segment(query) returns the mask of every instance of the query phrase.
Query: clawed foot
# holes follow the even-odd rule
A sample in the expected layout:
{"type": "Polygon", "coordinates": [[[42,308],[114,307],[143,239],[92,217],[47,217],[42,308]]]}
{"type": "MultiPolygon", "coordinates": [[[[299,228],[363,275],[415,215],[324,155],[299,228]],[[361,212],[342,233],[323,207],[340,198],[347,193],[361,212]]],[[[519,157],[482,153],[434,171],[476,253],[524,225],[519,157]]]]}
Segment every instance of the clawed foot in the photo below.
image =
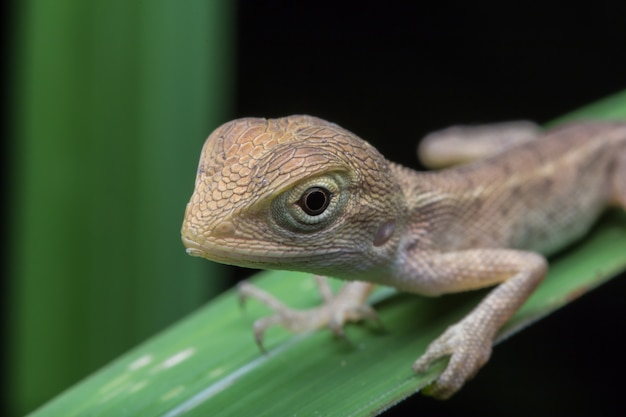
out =
{"type": "Polygon", "coordinates": [[[337,294],[333,295],[325,278],[321,277],[315,277],[321,293],[324,303],[318,307],[306,310],[297,310],[287,307],[283,303],[267,292],[246,282],[240,283],[238,287],[239,298],[242,304],[249,298],[254,298],[267,306],[274,311],[273,315],[256,320],[253,326],[255,340],[261,351],[265,351],[263,344],[263,334],[270,326],[281,326],[293,332],[303,332],[317,329],[327,326],[335,336],[344,337],[344,325],[349,322],[355,322],[363,320],[379,321],[376,312],[365,301],[372,288],[371,284],[359,282],[353,282],[345,285],[337,294]]]}
{"type": "Polygon", "coordinates": [[[415,372],[420,373],[427,371],[431,364],[438,360],[447,357],[451,358],[445,370],[436,381],[425,389],[423,393],[439,399],[447,399],[459,390],[467,380],[471,379],[476,373],[488,360],[492,349],[492,341],[490,337],[483,335],[476,331],[476,326],[472,326],[462,321],[449,327],[441,336],[431,343],[425,353],[414,363],[413,368],[415,372]]]}

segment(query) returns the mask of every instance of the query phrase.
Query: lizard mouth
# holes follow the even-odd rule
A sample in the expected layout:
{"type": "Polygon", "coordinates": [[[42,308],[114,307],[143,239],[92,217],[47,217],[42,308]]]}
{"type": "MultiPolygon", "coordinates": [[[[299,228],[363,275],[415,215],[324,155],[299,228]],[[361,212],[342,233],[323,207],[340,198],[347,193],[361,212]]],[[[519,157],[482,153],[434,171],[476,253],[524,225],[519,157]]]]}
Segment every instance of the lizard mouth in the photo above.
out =
{"type": "Polygon", "coordinates": [[[241,266],[243,262],[249,261],[249,256],[254,256],[249,252],[246,254],[231,248],[225,248],[204,243],[203,244],[187,236],[182,236],[182,242],[186,249],[187,254],[196,257],[201,257],[216,262],[241,266]]]}
{"type": "Polygon", "coordinates": [[[182,235],[181,238],[183,244],[186,249],[187,254],[197,257],[205,257],[206,250],[203,245],[199,243],[195,240],[185,235],[182,235]]]}
{"type": "Polygon", "coordinates": [[[283,254],[271,254],[260,248],[257,252],[253,249],[244,249],[220,245],[214,245],[208,242],[200,243],[193,239],[186,236],[182,236],[182,241],[187,253],[192,256],[204,258],[215,262],[232,265],[253,268],[258,268],[262,269],[275,267],[279,261],[290,257],[283,254]]]}
{"type": "Polygon", "coordinates": [[[267,247],[260,243],[257,248],[238,248],[234,245],[228,246],[222,244],[215,245],[205,241],[201,243],[191,237],[183,235],[182,242],[185,247],[188,254],[195,257],[201,257],[214,262],[250,268],[265,269],[287,269],[305,271],[308,269],[305,265],[309,265],[319,259],[325,259],[340,251],[327,249],[320,253],[302,253],[298,251],[271,253],[267,251],[267,247]]]}

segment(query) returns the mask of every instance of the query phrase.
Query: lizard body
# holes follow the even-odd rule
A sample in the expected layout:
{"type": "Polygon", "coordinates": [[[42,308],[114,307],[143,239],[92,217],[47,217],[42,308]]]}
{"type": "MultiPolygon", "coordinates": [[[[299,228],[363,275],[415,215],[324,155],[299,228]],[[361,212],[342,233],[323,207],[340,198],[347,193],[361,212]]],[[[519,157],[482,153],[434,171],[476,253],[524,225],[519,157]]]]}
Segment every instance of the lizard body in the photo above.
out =
{"type": "Polygon", "coordinates": [[[415,371],[425,371],[434,360],[450,355],[448,367],[429,391],[438,398],[448,398],[487,361],[497,329],[519,308],[545,276],[548,267],[545,257],[584,235],[607,206],[613,205],[626,208],[626,123],[581,122],[554,129],[534,139],[536,132],[509,145],[487,138],[487,146],[469,159],[485,158],[463,166],[432,172],[417,172],[388,161],[370,145],[340,126],[309,116],[292,116],[279,119],[239,119],[221,126],[207,139],[201,156],[195,189],[186,211],[182,234],[188,253],[224,263],[257,268],[298,270],[351,281],[334,297],[321,283],[326,304],[309,312],[292,311],[263,291],[245,283],[239,288],[242,295],[257,298],[275,310],[276,314],[255,322],[255,334],[259,343],[266,327],[279,324],[298,332],[327,325],[338,334],[345,322],[375,316],[365,301],[374,284],[388,285],[404,291],[428,295],[436,295],[497,285],[470,314],[444,332],[414,364],[415,371]]]}

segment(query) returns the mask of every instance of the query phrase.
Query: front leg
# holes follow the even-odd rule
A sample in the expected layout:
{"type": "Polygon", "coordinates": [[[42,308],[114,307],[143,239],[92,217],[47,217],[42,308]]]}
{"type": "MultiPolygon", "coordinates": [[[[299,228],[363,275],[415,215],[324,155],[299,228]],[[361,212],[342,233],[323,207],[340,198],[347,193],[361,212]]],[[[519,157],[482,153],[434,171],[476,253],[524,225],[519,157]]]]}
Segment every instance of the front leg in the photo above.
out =
{"type": "Polygon", "coordinates": [[[239,284],[238,290],[241,302],[248,298],[253,298],[261,302],[274,311],[273,315],[256,320],[253,327],[255,339],[261,351],[265,350],[263,346],[263,335],[270,326],[280,326],[297,333],[314,330],[327,326],[335,336],[343,336],[343,328],[346,323],[364,320],[377,320],[377,316],[374,310],[366,301],[375,286],[370,283],[355,281],[345,284],[337,294],[332,294],[331,290],[325,277],[315,276],[323,301],[320,306],[305,310],[296,310],[286,306],[272,295],[245,281],[239,284]]]}
{"type": "Polygon", "coordinates": [[[473,310],[464,319],[448,328],[440,337],[430,344],[425,353],[415,362],[413,367],[416,372],[425,372],[433,362],[446,357],[450,358],[446,369],[432,385],[426,389],[426,393],[440,399],[448,398],[461,388],[463,384],[475,374],[489,358],[496,333],[502,326],[521,306],[545,276],[547,271],[546,259],[536,253],[505,249],[476,249],[449,253],[428,253],[419,261],[404,263],[405,274],[420,274],[412,283],[404,281],[402,289],[409,291],[437,294],[465,291],[501,283],[473,310]]]}

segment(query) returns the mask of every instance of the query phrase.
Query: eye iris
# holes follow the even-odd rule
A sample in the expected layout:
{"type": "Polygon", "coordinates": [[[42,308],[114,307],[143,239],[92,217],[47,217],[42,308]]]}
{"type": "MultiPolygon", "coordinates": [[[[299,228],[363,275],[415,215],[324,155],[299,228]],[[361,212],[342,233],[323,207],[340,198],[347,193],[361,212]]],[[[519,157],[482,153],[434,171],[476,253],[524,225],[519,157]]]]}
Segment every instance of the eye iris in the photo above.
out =
{"type": "Polygon", "coordinates": [[[328,190],[320,187],[312,187],[304,192],[297,203],[305,213],[311,216],[315,216],[319,215],[325,211],[329,204],[332,196],[328,190]]]}

